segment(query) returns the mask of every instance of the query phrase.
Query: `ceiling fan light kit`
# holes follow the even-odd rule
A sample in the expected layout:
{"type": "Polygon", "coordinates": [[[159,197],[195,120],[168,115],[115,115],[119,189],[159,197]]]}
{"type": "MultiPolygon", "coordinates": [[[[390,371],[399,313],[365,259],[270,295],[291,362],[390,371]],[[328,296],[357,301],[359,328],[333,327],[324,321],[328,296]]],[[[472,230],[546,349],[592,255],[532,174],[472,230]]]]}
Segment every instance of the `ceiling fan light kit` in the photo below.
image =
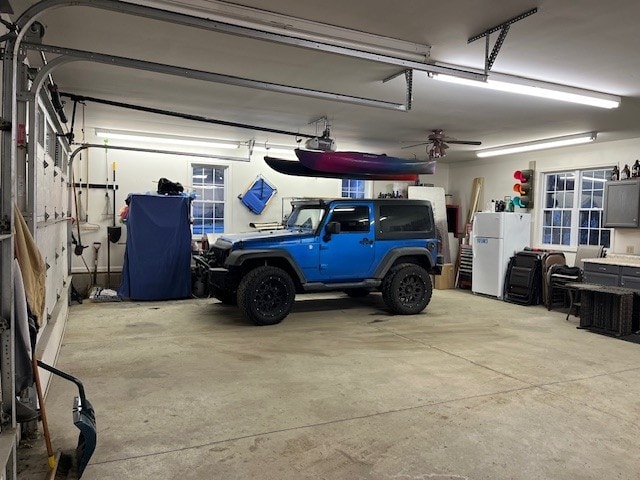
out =
{"type": "Polygon", "coordinates": [[[558,147],[588,143],[597,139],[597,132],[588,132],[579,134],[565,136],[552,138],[497,147],[477,151],[476,155],[481,158],[525,152],[558,147]]]}

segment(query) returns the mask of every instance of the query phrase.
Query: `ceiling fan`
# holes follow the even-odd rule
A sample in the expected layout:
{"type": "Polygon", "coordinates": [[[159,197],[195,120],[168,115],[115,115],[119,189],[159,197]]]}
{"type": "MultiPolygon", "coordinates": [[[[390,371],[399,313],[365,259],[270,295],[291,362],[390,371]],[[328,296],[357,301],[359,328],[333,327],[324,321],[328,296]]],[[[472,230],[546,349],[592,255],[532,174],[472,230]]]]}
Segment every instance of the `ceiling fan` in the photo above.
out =
{"type": "Polygon", "coordinates": [[[430,160],[446,156],[446,149],[448,149],[450,144],[476,145],[481,145],[481,141],[472,141],[458,140],[452,137],[445,136],[443,129],[434,129],[428,137],[428,141],[401,147],[402,149],[410,148],[421,145],[427,145],[427,153],[430,160]]]}

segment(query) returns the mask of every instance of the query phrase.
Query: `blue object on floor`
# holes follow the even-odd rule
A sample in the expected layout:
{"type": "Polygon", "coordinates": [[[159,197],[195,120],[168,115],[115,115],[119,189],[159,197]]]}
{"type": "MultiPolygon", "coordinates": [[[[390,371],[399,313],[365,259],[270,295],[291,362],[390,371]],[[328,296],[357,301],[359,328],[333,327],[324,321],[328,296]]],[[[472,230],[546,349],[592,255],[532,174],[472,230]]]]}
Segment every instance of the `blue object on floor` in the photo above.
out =
{"type": "Polygon", "coordinates": [[[246,193],[238,197],[244,205],[248,207],[254,214],[261,214],[275,194],[277,193],[277,189],[261,176],[258,176],[249,188],[246,193]]]}
{"type": "Polygon", "coordinates": [[[118,290],[119,296],[136,300],[161,300],[187,298],[191,296],[191,235],[189,217],[191,199],[185,196],[175,196],[132,194],[130,198],[127,226],[127,237],[121,285],[118,290]]]}

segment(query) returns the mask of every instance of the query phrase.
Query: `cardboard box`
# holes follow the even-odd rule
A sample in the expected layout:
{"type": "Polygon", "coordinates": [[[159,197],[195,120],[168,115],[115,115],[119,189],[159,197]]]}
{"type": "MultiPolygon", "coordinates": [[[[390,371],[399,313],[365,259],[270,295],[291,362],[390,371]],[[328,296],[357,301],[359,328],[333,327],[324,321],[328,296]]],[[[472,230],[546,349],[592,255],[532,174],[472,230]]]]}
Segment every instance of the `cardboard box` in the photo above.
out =
{"type": "Polygon", "coordinates": [[[435,275],[435,289],[450,289],[454,288],[455,278],[455,269],[453,264],[447,263],[442,266],[442,271],[440,275],[435,275]]]}

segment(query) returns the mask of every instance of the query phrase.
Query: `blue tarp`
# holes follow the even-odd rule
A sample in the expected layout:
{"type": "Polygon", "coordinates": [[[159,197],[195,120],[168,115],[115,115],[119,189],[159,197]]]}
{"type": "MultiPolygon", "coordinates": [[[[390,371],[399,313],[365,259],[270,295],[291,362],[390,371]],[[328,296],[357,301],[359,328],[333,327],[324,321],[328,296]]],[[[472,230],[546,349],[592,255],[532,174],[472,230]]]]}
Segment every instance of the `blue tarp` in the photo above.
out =
{"type": "Polygon", "coordinates": [[[241,202],[255,214],[261,214],[269,202],[276,193],[277,191],[273,185],[263,178],[259,176],[249,188],[245,194],[240,196],[241,202]]]}
{"type": "Polygon", "coordinates": [[[130,198],[127,226],[127,237],[122,279],[118,294],[122,297],[138,300],[158,300],[188,298],[191,294],[191,234],[189,220],[190,198],[182,196],[149,195],[133,194],[130,198]]]}

